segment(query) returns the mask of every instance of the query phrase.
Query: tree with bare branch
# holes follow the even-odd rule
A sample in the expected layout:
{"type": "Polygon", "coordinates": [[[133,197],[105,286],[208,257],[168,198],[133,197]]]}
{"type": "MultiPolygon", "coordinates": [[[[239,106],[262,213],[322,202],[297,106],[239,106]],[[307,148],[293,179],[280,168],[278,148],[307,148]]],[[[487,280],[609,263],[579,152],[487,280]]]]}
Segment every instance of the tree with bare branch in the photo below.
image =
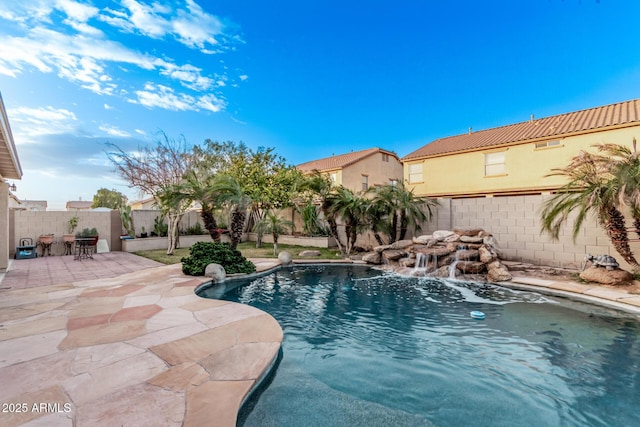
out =
{"type": "Polygon", "coordinates": [[[172,187],[182,182],[186,173],[192,169],[194,164],[193,146],[189,145],[183,136],[178,139],[172,139],[162,131],[154,146],[139,147],[136,151],[125,151],[113,143],[107,143],[111,151],[106,153],[110,161],[114,164],[116,173],[127,182],[131,188],[136,188],[142,192],[154,197],[158,201],[160,208],[166,215],[168,219],[168,243],[167,254],[172,255],[178,244],[178,223],[190,205],[188,201],[163,197],[172,187]]]}

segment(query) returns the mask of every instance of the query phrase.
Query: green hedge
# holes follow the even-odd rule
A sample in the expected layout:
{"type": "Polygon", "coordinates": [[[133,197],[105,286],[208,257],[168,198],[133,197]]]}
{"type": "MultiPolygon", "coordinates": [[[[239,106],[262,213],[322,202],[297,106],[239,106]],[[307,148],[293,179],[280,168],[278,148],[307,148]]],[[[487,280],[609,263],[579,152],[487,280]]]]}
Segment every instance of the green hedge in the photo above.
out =
{"type": "Polygon", "coordinates": [[[204,275],[207,264],[216,263],[222,265],[227,274],[242,273],[251,273],[256,271],[255,265],[244,257],[238,250],[232,249],[228,243],[205,242],[196,242],[190,249],[190,256],[181,259],[183,273],[188,275],[199,276],[204,275]]]}

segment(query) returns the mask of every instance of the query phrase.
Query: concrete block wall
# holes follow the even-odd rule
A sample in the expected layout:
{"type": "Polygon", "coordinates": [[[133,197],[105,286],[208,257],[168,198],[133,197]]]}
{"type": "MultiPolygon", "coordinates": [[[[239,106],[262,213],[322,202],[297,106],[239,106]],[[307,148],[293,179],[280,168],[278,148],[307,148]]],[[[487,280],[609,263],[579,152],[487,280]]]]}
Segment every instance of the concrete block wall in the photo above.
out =
{"type": "MultiPolygon", "coordinates": [[[[157,217],[162,217],[160,210],[132,210],[135,233],[138,237],[142,231],[142,227],[145,226],[145,231],[150,235],[154,229],[155,219],[157,217]]],[[[204,230],[204,225],[200,217],[199,211],[188,211],[183,216],[179,225],[181,230],[185,230],[189,227],[194,225],[199,222],[204,230]]]]}
{"type": "MultiPolygon", "coordinates": [[[[119,243],[119,235],[114,236],[112,232],[114,219],[111,211],[79,211],[75,212],[63,211],[27,211],[15,210],[12,215],[13,239],[11,246],[11,257],[15,252],[15,247],[19,245],[20,239],[30,237],[35,245],[39,236],[45,234],[54,234],[57,240],[61,240],[63,234],[67,234],[67,223],[75,214],[80,218],[75,233],[87,228],[96,228],[101,239],[106,239],[110,250],[118,250],[113,246],[119,243]]],[[[64,254],[64,246],[61,242],[52,246],[52,254],[59,255],[64,254]]],[[[116,215],[117,221],[120,221],[119,215],[116,215]]]]}
{"type": "MultiPolygon", "coordinates": [[[[540,234],[540,215],[544,200],[552,196],[532,195],[484,198],[441,199],[437,214],[432,222],[423,225],[423,234],[428,234],[438,229],[450,229],[454,227],[482,228],[495,236],[507,259],[516,260],[567,268],[580,268],[586,252],[593,255],[606,254],[614,256],[624,269],[631,269],[628,265],[614,249],[602,227],[598,226],[595,220],[590,218],[585,222],[574,242],[572,236],[572,220],[562,228],[558,241],[552,241],[548,234],[540,234]]],[[[635,254],[640,256],[640,242],[632,242],[631,247],[635,254]]],[[[630,238],[637,237],[630,234],[630,238]]],[[[632,225],[629,219],[628,226],[632,225]]]]}

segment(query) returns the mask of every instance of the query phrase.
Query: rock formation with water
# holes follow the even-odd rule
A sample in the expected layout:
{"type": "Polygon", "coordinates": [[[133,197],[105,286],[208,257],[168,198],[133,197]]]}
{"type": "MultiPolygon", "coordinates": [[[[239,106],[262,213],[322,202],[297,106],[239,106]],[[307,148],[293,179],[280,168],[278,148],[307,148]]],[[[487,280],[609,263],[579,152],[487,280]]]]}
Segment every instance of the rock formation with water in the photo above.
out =
{"type": "Polygon", "coordinates": [[[462,275],[469,276],[475,280],[481,276],[492,282],[511,280],[511,275],[505,265],[500,261],[502,254],[494,237],[483,229],[467,229],[455,228],[451,230],[439,230],[430,235],[426,235],[415,237],[411,240],[402,240],[389,245],[375,247],[373,251],[366,254],[361,258],[368,263],[378,265],[385,265],[402,274],[417,276],[429,276],[454,278],[462,275]]]}

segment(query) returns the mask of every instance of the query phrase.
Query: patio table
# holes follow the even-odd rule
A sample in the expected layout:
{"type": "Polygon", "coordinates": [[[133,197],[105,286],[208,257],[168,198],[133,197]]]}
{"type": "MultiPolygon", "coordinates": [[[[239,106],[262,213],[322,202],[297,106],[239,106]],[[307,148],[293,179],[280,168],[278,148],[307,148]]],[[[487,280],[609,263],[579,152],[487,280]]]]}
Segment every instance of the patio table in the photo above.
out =
{"type": "Polygon", "coordinates": [[[95,246],[96,238],[75,238],[75,253],[74,260],[93,259],[93,253],[95,246]]]}

